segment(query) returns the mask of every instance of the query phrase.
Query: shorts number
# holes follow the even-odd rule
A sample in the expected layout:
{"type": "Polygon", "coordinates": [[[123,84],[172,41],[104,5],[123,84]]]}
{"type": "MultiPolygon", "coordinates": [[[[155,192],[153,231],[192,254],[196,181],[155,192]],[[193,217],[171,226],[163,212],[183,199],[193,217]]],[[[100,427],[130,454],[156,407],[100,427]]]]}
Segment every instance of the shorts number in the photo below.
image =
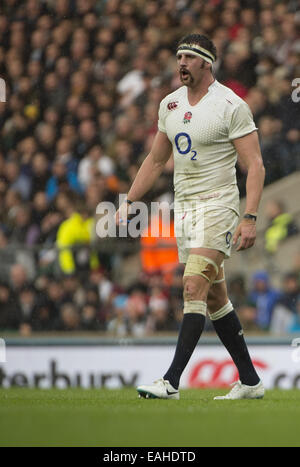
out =
{"type": "MultiPolygon", "coordinates": [[[[177,149],[180,154],[188,154],[191,150],[192,146],[192,142],[190,137],[187,133],[181,132],[182,133],[178,133],[175,137],[175,144],[177,149]],[[187,145],[186,149],[182,150],[180,146],[179,145],[179,138],[180,138],[183,137],[186,139],[187,145]]],[[[193,150],[191,159],[192,161],[196,161],[197,152],[193,150]]]]}
{"type": "Polygon", "coordinates": [[[226,237],[225,237],[227,248],[230,248],[232,236],[232,234],[229,230],[226,234],[226,237]]]}

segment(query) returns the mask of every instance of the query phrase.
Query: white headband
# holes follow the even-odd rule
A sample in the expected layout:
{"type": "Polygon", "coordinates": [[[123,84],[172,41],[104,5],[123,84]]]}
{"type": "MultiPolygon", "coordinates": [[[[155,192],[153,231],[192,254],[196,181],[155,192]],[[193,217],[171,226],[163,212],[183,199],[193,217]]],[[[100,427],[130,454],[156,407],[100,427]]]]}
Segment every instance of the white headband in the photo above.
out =
{"type": "Polygon", "coordinates": [[[204,60],[211,64],[215,61],[215,58],[212,53],[207,50],[196,44],[191,44],[183,43],[185,44],[180,44],[180,46],[178,47],[176,55],[178,55],[182,53],[186,53],[197,56],[201,56],[204,60]]]}

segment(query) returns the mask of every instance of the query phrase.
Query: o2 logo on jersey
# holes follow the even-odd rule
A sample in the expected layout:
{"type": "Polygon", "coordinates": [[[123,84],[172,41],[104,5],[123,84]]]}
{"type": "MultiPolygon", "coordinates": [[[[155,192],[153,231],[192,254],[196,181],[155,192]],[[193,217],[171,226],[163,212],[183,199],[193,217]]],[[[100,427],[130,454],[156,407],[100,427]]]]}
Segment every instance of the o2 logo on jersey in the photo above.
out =
{"type": "Polygon", "coordinates": [[[183,122],[184,124],[189,123],[192,117],[192,113],[189,111],[185,113],[184,116],[183,122]]]}
{"type": "Polygon", "coordinates": [[[191,155],[190,161],[197,161],[196,157],[198,153],[194,150],[190,150],[192,149],[192,142],[191,138],[187,133],[183,132],[179,133],[175,136],[175,144],[178,152],[183,155],[191,153],[192,157],[191,155]],[[183,138],[184,138],[184,142],[186,145],[186,149],[182,148],[183,138]],[[181,146],[179,141],[181,138],[181,146]]]}

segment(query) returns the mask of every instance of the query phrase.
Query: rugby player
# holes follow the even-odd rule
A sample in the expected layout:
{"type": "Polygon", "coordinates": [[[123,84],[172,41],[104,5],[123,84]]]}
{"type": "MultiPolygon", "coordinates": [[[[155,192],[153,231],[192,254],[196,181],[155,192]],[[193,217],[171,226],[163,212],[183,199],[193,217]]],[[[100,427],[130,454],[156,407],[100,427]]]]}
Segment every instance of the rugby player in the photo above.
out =
{"type": "Polygon", "coordinates": [[[253,247],[256,237],[256,221],[258,208],[263,188],[265,172],[261,155],[256,127],[249,106],[231,90],[218,82],[213,75],[212,66],[217,57],[215,46],[207,36],[191,33],[180,41],[177,48],[177,62],[182,86],[164,98],[160,103],[158,129],[150,152],[144,161],[127,195],[127,199],[120,207],[116,215],[116,222],[121,224],[127,215],[130,204],[140,199],[153,185],[162,172],[173,151],[174,157],[175,226],[179,257],[179,261],[185,264],[183,283],[184,311],[174,357],[166,374],[152,384],[136,387],[139,395],[148,398],[179,399],[179,388],[180,378],[198,342],[204,327],[206,314],[211,319],[217,334],[231,356],[239,372],[239,378],[228,394],[214,399],[256,399],[264,397],[264,387],[253,365],[245,342],[241,325],[228,297],[224,273],[224,260],[230,257],[232,245],[236,245],[238,252],[253,247]],[[239,220],[239,192],[237,187],[235,166],[238,158],[247,171],[245,212],[239,220]]]}

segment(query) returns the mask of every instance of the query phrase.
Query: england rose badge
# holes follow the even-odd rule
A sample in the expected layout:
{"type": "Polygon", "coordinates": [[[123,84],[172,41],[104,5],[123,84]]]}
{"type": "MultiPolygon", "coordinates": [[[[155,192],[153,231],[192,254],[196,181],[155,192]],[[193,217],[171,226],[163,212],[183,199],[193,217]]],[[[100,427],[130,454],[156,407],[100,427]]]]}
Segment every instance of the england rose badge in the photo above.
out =
{"type": "Polygon", "coordinates": [[[189,111],[185,113],[184,116],[183,123],[189,123],[192,117],[192,113],[189,111]]]}

